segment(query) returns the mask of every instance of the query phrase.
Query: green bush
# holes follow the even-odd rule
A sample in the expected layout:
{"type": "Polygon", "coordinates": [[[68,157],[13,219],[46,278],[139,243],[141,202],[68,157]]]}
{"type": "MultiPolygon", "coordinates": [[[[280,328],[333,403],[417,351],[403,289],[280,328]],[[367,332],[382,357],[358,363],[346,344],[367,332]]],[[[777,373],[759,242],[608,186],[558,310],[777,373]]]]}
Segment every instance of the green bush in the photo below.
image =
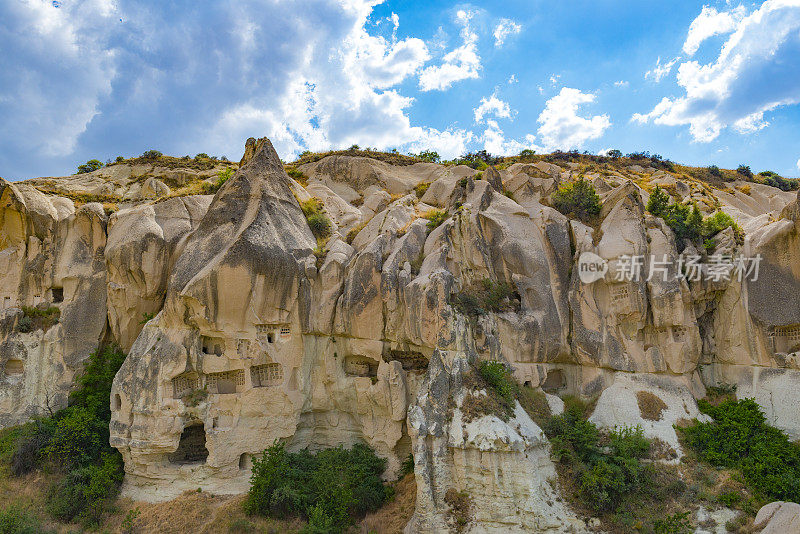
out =
{"type": "Polygon", "coordinates": [[[213,183],[204,182],[202,185],[202,190],[203,194],[214,194],[232,177],[234,173],[234,169],[229,167],[218,172],[217,178],[213,183]]]}
{"type": "Polygon", "coordinates": [[[588,222],[599,214],[601,209],[600,203],[600,199],[591,183],[582,177],[575,181],[567,183],[561,186],[552,197],[553,205],[558,211],[568,216],[575,217],[585,222],[588,222]]]}
{"type": "Polygon", "coordinates": [[[99,169],[103,167],[103,163],[96,159],[92,159],[83,164],[78,166],[77,170],[77,174],[89,173],[99,169]]]}
{"type": "Polygon", "coordinates": [[[287,453],[283,444],[276,442],[253,462],[251,486],[243,507],[247,513],[280,518],[299,516],[307,518],[309,522],[306,532],[342,532],[352,524],[354,518],[378,509],[386,500],[387,493],[380,478],[386,466],[386,460],[376,456],[368,446],[358,444],[348,451],[340,447],[319,451],[315,456],[306,451],[287,453]]]}
{"type": "Polygon", "coordinates": [[[313,235],[318,239],[322,239],[330,236],[332,229],[332,224],[324,212],[324,205],[320,199],[313,197],[299,204],[305,216],[310,229],[313,235]]]}
{"type": "Polygon", "coordinates": [[[429,230],[433,230],[439,226],[447,220],[448,216],[447,212],[443,210],[431,209],[422,216],[428,220],[427,226],[429,230]]]}
{"type": "Polygon", "coordinates": [[[718,166],[714,165],[707,166],[707,170],[709,174],[715,177],[722,177],[722,172],[718,166]]]}
{"type": "Polygon", "coordinates": [[[670,201],[670,197],[661,187],[657,185],[650,195],[646,208],[648,212],[658,217],[662,217],[668,210],[670,201]]]}
{"type": "Polygon", "coordinates": [[[429,188],[431,184],[430,182],[422,182],[418,184],[417,184],[414,189],[417,197],[421,199],[425,194],[429,188]]]}
{"type": "Polygon", "coordinates": [[[654,534],[690,534],[695,531],[690,519],[691,513],[687,511],[685,512],[677,512],[668,516],[663,519],[656,519],[654,522],[654,534]]]}
{"type": "Polygon", "coordinates": [[[34,327],[32,317],[24,316],[19,319],[18,323],[17,328],[21,333],[28,333],[32,331],[34,327]]]}
{"type": "Polygon", "coordinates": [[[506,366],[502,362],[494,361],[481,361],[478,368],[479,374],[486,382],[513,410],[517,391],[517,385],[506,366]]]}
{"type": "Polygon", "coordinates": [[[424,162],[435,163],[440,163],[440,155],[434,151],[426,150],[416,154],[411,154],[411,156],[421,160],[424,162]]]}
{"type": "Polygon", "coordinates": [[[471,316],[483,315],[489,312],[502,312],[513,308],[512,301],[514,294],[512,286],[506,282],[493,280],[489,278],[484,278],[481,282],[479,286],[467,289],[455,295],[452,299],[452,305],[460,312],[466,315],[471,316]]]}
{"type": "Polygon", "coordinates": [[[718,211],[703,220],[703,225],[702,236],[707,239],[712,237],[729,227],[732,228],[737,239],[743,240],[744,236],[744,232],[743,231],[730,215],[722,211],[718,211]]]}
{"type": "Polygon", "coordinates": [[[738,166],[736,170],[737,173],[747,178],[752,178],[753,174],[749,166],[743,164],[738,166]]]}
{"type": "Polygon", "coordinates": [[[163,155],[160,151],[156,150],[149,150],[144,152],[141,156],[142,158],[147,159],[159,159],[163,155]]]}
{"type": "Polygon", "coordinates": [[[0,512],[0,534],[44,534],[53,531],[44,529],[38,518],[26,511],[18,507],[13,506],[1,511],[0,512]]]}
{"type": "Polygon", "coordinates": [[[20,475],[46,465],[67,474],[49,490],[46,507],[53,516],[66,521],[80,521],[86,524],[96,524],[104,511],[116,495],[123,478],[122,458],[118,451],[109,446],[110,396],[113,378],[126,357],[116,347],[109,347],[95,351],[90,357],[83,374],[77,379],[77,389],[70,395],[68,407],[58,411],[49,417],[36,419],[23,427],[17,439],[11,461],[12,473],[20,475]]]}
{"type": "Polygon", "coordinates": [[[758,174],[761,178],[761,183],[786,191],[796,190],[800,184],[797,180],[790,180],[786,179],[772,171],[763,171],[758,174]]]}
{"type": "Polygon", "coordinates": [[[700,458],[714,465],[739,470],[745,482],[758,494],[769,501],[779,500],[797,502],[800,498],[800,446],[791,442],[783,432],[769,425],[758,404],[752,399],[735,400],[729,399],[715,407],[704,400],[699,401],[701,411],[711,416],[714,421],[706,423],[696,422],[686,429],[679,429],[688,446],[696,452],[700,458]]]}
{"type": "Polygon", "coordinates": [[[62,480],[53,486],[48,494],[47,509],[49,514],[62,521],[78,521],[86,525],[98,525],[104,512],[116,496],[123,479],[124,472],[121,458],[118,453],[104,455],[100,462],[70,471],[62,480]]]}
{"type": "Polygon", "coordinates": [[[649,465],[641,461],[649,454],[650,442],[644,438],[642,429],[625,427],[609,432],[605,438],[606,447],[601,447],[601,433],[594,424],[583,419],[582,410],[570,405],[562,415],[552,417],[544,426],[544,430],[551,442],[553,458],[559,463],[569,466],[578,486],[582,500],[596,511],[613,511],[620,507],[624,500],[652,483],[653,472],[649,465]]]}

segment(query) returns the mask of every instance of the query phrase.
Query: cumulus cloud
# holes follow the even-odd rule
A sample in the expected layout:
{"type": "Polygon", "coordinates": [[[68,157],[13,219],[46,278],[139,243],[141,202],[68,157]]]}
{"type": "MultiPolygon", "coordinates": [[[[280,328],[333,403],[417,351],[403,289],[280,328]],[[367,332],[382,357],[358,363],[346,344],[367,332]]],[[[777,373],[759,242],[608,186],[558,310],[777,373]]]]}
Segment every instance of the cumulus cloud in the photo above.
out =
{"type": "Polygon", "coordinates": [[[441,90],[448,89],[456,82],[468,79],[475,79],[479,78],[482,66],[477,46],[478,36],[471,24],[472,18],[476,15],[476,11],[464,10],[459,10],[456,15],[456,23],[462,27],[460,33],[463,43],[443,57],[441,65],[432,65],[424,68],[419,77],[419,87],[422,91],[441,90]]]}
{"type": "Polygon", "coordinates": [[[683,45],[683,52],[691,57],[699,48],[702,42],[711,37],[717,35],[726,34],[732,32],[744,17],[746,12],[744,6],[739,6],[733,10],[718,12],[714,7],[704,6],[701,11],[700,15],[694,19],[689,28],[686,39],[683,45]]]}
{"type": "Polygon", "coordinates": [[[732,35],[728,38],[716,60],[704,65],[694,61],[683,62],[678,69],[677,82],[685,91],[685,96],[674,98],[664,97],[649,113],[633,115],[632,120],[641,123],[651,122],[671,126],[687,125],[695,141],[706,142],[716,139],[724,128],[731,127],[742,133],[756,131],[769,125],[764,117],[766,113],[779,107],[800,103],[800,71],[797,60],[800,55],[800,2],[796,0],[766,0],[759,9],[739,21],[732,35]]]}
{"type": "Polygon", "coordinates": [[[482,98],[478,107],[474,109],[474,118],[476,123],[483,123],[484,117],[491,116],[499,118],[510,118],[512,114],[511,108],[508,103],[498,98],[496,92],[489,97],[484,97],[482,98]]]}
{"type": "Polygon", "coordinates": [[[506,139],[504,132],[496,121],[491,119],[486,120],[487,127],[480,139],[484,150],[492,154],[504,156],[519,154],[523,149],[542,150],[535,142],[535,136],[528,134],[525,136],[524,141],[520,141],[512,139],[506,139]]]}
{"type": "Polygon", "coordinates": [[[677,57],[664,64],[661,63],[661,57],[658,57],[656,66],[651,70],[647,71],[645,74],[645,79],[649,79],[651,78],[657,83],[659,83],[663,77],[667,76],[671,71],[673,67],[680,59],[680,57],[677,57]]]}
{"type": "Polygon", "coordinates": [[[38,153],[45,156],[61,156],[72,152],[79,137],[98,113],[101,100],[112,92],[111,81],[115,74],[116,51],[107,49],[107,32],[102,29],[117,22],[113,2],[102,0],[66,3],[58,9],[51,3],[38,0],[0,2],[0,48],[5,51],[0,56],[0,139],[0,145],[23,152],[33,144],[38,153]]]}
{"type": "MultiPolygon", "coordinates": [[[[409,114],[413,99],[400,93],[397,85],[419,74],[432,55],[426,43],[417,37],[397,38],[402,19],[393,13],[374,26],[378,31],[367,30],[377,0],[302,0],[264,3],[259,0],[211,3],[200,9],[186,10],[176,22],[171,5],[133,0],[119,4],[112,0],[65,1],[59,9],[42,0],[22,0],[0,3],[0,48],[16,52],[0,55],[0,166],[7,177],[73,166],[77,160],[117,155],[100,152],[111,145],[119,154],[133,155],[154,147],[165,152],[193,154],[202,151],[236,158],[242,149],[243,139],[253,135],[269,135],[282,157],[291,158],[303,150],[320,150],[367,142],[379,148],[420,147],[439,151],[445,157],[461,155],[478,137],[472,132],[457,128],[436,129],[412,123],[409,114]]],[[[461,11],[456,19],[462,24],[463,45],[446,56],[435,86],[445,87],[460,77],[478,76],[477,35],[469,25],[473,12],[461,11]],[[459,75],[447,74],[447,65],[467,69],[459,75]]]]}
{"type": "Polygon", "coordinates": [[[546,150],[581,148],[587,141],[599,138],[611,124],[608,115],[598,115],[590,117],[583,117],[578,114],[581,106],[595,101],[595,95],[588,93],[584,93],[577,89],[564,87],[559,94],[549,99],[537,120],[540,125],[538,132],[546,150]]]}
{"type": "Polygon", "coordinates": [[[507,18],[502,18],[495,27],[493,34],[495,41],[495,47],[502,47],[508,37],[521,33],[522,27],[519,23],[507,18]]]}

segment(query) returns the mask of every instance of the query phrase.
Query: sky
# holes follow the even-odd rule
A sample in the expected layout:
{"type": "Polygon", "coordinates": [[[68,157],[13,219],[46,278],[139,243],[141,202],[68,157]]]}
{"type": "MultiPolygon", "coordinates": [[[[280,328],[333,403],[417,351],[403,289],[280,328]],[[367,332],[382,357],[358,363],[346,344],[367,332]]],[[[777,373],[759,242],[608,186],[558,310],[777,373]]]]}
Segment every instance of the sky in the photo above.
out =
{"type": "Polygon", "coordinates": [[[435,149],[444,159],[483,149],[495,155],[512,155],[524,150],[648,151],[680,163],[734,168],[745,163],[755,171],[772,170],[790,178],[800,176],[800,0],[768,0],[762,3],[620,0],[510,0],[468,3],[398,0],[216,0],[212,2],[145,0],[3,0],[0,4],[0,176],[10,180],[71,174],[85,160],[136,156],[151,148],[177,156],[202,152],[239,160],[246,138],[268,136],[283,159],[289,162],[305,150],[320,151],[354,145],[411,152],[435,149]]]}

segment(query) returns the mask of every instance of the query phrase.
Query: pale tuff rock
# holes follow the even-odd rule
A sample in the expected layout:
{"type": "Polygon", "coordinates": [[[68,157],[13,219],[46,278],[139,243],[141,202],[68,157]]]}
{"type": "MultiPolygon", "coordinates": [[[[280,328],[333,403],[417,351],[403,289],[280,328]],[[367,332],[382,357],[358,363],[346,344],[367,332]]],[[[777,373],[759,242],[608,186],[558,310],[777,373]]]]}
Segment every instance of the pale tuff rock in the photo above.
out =
{"type": "Polygon", "coordinates": [[[796,503],[778,501],[766,505],[760,509],[754,522],[754,527],[761,530],[761,534],[783,534],[800,532],[800,505],[796,503]]]}
{"type": "Polygon", "coordinates": [[[692,381],[690,376],[682,380],[658,375],[617,373],[613,384],[603,391],[589,420],[599,427],[611,430],[627,426],[640,426],[648,439],[658,439],[670,446],[677,453],[676,460],[683,455],[674,426],[681,420],[691,420],[710,421],[709,417],[699,412],[692,390],[698,391],[704,388],[697,377],[694,384],[680,383],[686,380],[692,381]],[[665,406],[655,419],[650,415],[642,413],[642,408],[637,395],[644,391],[652,395],[665,406]]]}
{"type": "Polygon", "coordinates": [[[62,407],[89,354],[101,344],[116,342],[129,353],[111,391],[111,443],[122,452],[126,467],[125,495],[158,501],[198,487],[223,494],[247,490],[253,456],[280,439],[293,451],[365,442],[389,460],[389,479],[413,450],[418,491],[417,507],[408,532],[436,532],[448,529],[447,489],[466,493],[473,503],[469,532],[582,531],[586,526],[563,507],[551,482],[554,470],[542,432],[519,407],[507,423],[489,415],[467,422],[461,412],[462,376],[474,359],[507,361],[519,382],[544,390],[553,413],[563,411],[560,393],[599,398],[592,420],[604,427],[640,424],[648,436],[660,438],[680,453],[672,424],[699,416],[695,401],[709,385],[736,384],[739,397],[755,397],[772,423],[798,438],[800,421],[794,408],[800,400],[800,243],[796,194],[738,181],[720,189],[651,169],[606,169],[586,175],[603,198],[599,223],[590,227],[547,207],[559,185],[580,175],[577,165],[540,162],[478,172],[468,167],[419,163],[399,167],[370,158],[333,155],[297,167],[308,179],[290,179],[268,139],[248,139],[241,166],[214,196],[178,196],[182,187],[213,180],[226,163],[201,171],[175,163],[122,163],[81,175],[0,185],[0,427],[20,423],[32,415],[62,407]],[[718,204],[745,230],[744,244],[729,230],[714,238],[715,252],[763,256],[759,280],[682,281],[661,279],[655,260],[672,262],[700,253],[645,210],[647,181],[698,203],[707,214],[718,204]],[[458,296],[472,296],[487,279],[508,285],[510,295],[500,310],[467,317],[454,304],[458,296]],[[298,202],[320,198],[334,230],[327,243],[314,239],[298,202]],[[20,332],[21,306],[58,306],[61,320],[45,331],[20,332]],[[588,251],[609,262],[610,275],[589,285],[579,281],[577,259],[588,251]],[[644,255],[642,280],[614,279],[626,255],[644,255]],[[637,397],[641,391],[655,396],[666,406],[655,420],[642,417],[637,397]],[[432,230],[423,216],[432,209],[447,210],[447,220],[432,230]],[[102,205],[81,200],[115,198],[118,210],[108,218],[102,205]]]}

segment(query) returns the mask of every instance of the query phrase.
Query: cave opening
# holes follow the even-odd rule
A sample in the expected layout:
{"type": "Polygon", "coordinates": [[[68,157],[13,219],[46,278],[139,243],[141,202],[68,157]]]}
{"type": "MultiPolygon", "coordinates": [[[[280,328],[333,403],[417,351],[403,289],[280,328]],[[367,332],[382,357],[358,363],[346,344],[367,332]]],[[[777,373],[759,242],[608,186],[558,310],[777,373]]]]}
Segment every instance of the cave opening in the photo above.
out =
{"type": "Polygon", "coordinates": [[[200,463],[205,462],[209,454],[206,445],[206,434],[202,423],[195,423],[184,428],[180,438],[179,444],[176,450],[168,456],[170,462],[176,464],[181,464],[200,463]]]}

